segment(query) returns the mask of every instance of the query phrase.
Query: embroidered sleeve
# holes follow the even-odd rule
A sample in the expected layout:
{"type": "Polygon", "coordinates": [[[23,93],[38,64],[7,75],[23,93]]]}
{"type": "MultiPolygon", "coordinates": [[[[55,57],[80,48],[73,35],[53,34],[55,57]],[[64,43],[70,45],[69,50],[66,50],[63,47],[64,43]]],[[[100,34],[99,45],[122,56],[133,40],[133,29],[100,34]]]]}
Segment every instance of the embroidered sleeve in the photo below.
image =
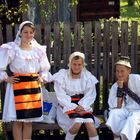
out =
{"type": "Polygon", "coordinates": [[[55,82],[54,87],[56,94],[59,104],[63,107],[63,111],[64,113],[71,110],[75,109],[77,106],[75,103],[71,103],[71,98],[68,94],[67,96],[66,93],[59,83],[57,82],[55,82]]]}
{"type": "Polygon", "coordinates": [[[40,59],[40,68],[41,68],[40,72],[39,72],[41,77],[44,81],[48,82],[52,81],[52,77],[51,73],[48,72],[50,68],[50,64],[48,60],[48,58],[46,54],[46,46],[41,46],[41,44],[39,50],[38,48],[38,52],[40,59]]]}
{"type": "Polygon", "coordinates": [[[7,74],[6,71],[8,65],[14,58],[15,53],[12,47],[11,45],[10,47],[10,43],[8,44],[4,44],[1,46],[0,47],[0,58],[1,56],[0,61],[0,82],[1,82],[9,76],[7,74]]]}

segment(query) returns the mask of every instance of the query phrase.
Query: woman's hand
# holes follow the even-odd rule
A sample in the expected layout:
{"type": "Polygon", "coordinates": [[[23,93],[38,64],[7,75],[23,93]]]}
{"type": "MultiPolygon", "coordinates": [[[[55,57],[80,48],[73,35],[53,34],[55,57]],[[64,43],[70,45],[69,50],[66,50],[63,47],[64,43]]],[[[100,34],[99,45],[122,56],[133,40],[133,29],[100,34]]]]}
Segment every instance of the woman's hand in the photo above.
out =
{"type": "Polygon", "coordinates": [[[4,80],[5,82],[13,84],[14,83],[18,83],[19,82],[19,78],[18,78],[15,76],[9,76],[8,78],[4,80]]]}
{"type": "Polygon", "coordinates": [[[43,79],[40,77],[38,77],[37,80],[39,84],[42,83],[43,83],[43,79]]]}

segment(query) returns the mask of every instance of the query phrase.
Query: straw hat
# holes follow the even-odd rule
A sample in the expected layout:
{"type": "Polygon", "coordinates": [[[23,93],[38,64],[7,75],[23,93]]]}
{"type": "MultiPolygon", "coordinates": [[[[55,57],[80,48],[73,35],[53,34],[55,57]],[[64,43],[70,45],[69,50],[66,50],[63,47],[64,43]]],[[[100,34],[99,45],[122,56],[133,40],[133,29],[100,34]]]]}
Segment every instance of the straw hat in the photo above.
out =
{"type": "Polygon", "coordinates": [[[117,65],[123,65],[129,68],[132,68],[130,63],[130,59],[129,56],[121,56],[119,60],[114,64],[117,65]]]}

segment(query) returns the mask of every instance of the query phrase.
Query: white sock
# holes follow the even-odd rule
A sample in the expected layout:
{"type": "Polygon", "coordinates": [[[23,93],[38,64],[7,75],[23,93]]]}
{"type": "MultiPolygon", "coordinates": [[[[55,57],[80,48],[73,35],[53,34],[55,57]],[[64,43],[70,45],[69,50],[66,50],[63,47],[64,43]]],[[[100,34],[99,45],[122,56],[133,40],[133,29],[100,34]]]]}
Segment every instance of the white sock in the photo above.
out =
{"type": "Polygon", "coordinates": [[[74,139],[76,135],[77,134],[70,134],[68,131],[66,134],[65,140],[74,140],[74,139]]]}
{"type": "Polygon", "coordinates": [[[99,140],[99,136],[98,135],[94,137],[89,137],[89,140],[99,140]]]}
{"type": "Polygon", "coordinates": [[[127,140],[126,136],[123,134],[121,134],[121,140],[127,140]]]}
{"type": "Polygon", "coordinates": [[[118,138],[114,138],[114,140],[121,140],[120,137],[116,137],[118,138]]]}

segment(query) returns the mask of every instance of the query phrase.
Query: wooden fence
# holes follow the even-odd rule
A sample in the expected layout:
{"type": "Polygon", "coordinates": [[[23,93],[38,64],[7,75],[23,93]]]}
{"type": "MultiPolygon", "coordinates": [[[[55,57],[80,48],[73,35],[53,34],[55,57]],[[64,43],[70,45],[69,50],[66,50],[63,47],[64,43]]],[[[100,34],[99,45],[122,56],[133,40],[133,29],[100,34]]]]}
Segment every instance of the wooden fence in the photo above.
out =
{"type": "MultiPolygon", "coordinates": [[[[137,74],[140,68],[138,67],[140,59],[139,58],[139,45],[137,40],[138,36],[138,22],[133,22],[129,24],[125,20],[120,23],[116,21],[112,22],[108,21],[101,22],[97,21],[93,22],[77,22],[72,24],[70,23],[55,23],[52,25],[36,25],[36,38],[38,42],[42,44],[47,45],[47,54],[52,67],[51,68],[51,72],[52,74],[56,72],[61,68],[67,68],[68,58],[71,52],[75,51],[79,51],[84,52],[86,57],[87,69],[93,73],[97,78],[100,82],[97,86],[97,96],[95,106],[95,110],[97,113],[102,110],[106,109],[108,107],[107,103],[110,85],[115,81],[114,72],[114,64],[120,55],[129,55],[131,59],[131,63],[133,67],[132,71],[137,74]]],[[[0,44],[10,41],[14,40],[18,27],[18,25],[13,26],[9,25],[4,25],[0,25],[0,44]]],[[[1,84],[1,89],[2,97],[3,99],[4,92],[3,88],[3,84],[1,84]]]]}

